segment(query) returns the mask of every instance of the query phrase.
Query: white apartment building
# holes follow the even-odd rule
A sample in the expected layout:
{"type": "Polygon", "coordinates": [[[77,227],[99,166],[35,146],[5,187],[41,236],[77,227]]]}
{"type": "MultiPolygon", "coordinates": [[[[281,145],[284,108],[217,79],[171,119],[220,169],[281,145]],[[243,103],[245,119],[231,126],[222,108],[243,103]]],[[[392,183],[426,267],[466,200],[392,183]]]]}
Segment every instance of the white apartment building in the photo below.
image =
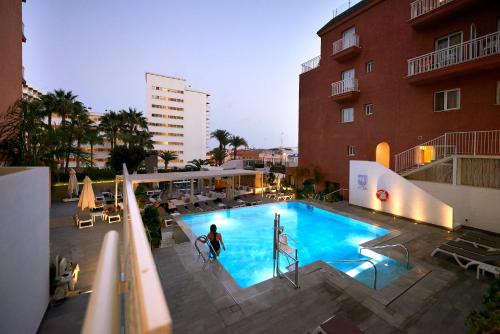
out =
{"type": "MultiPolygon", "coordinates": [[[[185,79],[150,73],[146,73],[146,113],[149,129],[153,136],[153,143],[155,151],[172,151],[178,154],[178,159],[168,165],[182,167],[189,161],[195,159],[206,159],[209,135],[209,94],[205,92],[194,90],[187,86],[185,79]]],[[[163,160],[159,158],[159,167],[163,166],[163,160]]]]}

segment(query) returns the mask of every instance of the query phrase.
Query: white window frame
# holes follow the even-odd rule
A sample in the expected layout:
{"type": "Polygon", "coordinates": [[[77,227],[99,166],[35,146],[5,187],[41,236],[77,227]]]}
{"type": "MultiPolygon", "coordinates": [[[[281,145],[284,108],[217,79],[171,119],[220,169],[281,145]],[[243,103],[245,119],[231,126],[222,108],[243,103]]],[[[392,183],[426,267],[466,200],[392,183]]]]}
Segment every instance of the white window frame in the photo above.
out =
{"type": "Polygon", "coordinates": [[[448,43],[447,48],[451,47],[450,46],[450,37],[457,34],[460,34],[460,43],[463,43],[463,31],[456,31],[454,32],[449,34],[438,38],[435,41],[435,51],[439,50],[438,47],[438,43],[439,41],[444,39],[448,39],[448,43]]]}
{"type": "Polygon", "coordinates": [[[366,103],[364,106],[364,110],[365,116],[369,116],[373,115],[373,103],[366,103]],[[369,108],[369,113],[368,111],[369,108]]]}
{"type": "Polygon", "coordinates": [[[368,61],[365,66],[365,69],[366,73],[372,73],[373,71],[373,61],[368,61]]]}
{"type": "Polygon", "coordinates": [[[459,110],[461,107],[461,89],[459,88],[455,88],[453,89],[445,90],[434,92],[434,102],[433,106],[434,112],[442,112],[455,110],[459,110]],[[457,107],[453,108],[447,108],[448,101],[447,103],[448,95],[448,93],[453,91],[457,91],[458,93],[457,103],[457,107]],[[444,93],[444,109],[442,110],[436,110],[436,102],[437,94],[439,94],[440,93],[444,93]]]}
{"type": "Polygon", "coordinates": [[[355,156],[355,149],[354,145],[348,145],[347,149],[348,151],[348,156],[355,156]]]}
{"type": "Polygon", "coordinates": [[[341,123],[350,123],[354,122],[354,109],[353,107],[350,107],[346,108],[342,108],[341,111],[341,123]],[[352,110],[352,112],[351,116],[352,116],[350,120],[346,120],[344,117],[344,111],[347,110],[352,110]]]}

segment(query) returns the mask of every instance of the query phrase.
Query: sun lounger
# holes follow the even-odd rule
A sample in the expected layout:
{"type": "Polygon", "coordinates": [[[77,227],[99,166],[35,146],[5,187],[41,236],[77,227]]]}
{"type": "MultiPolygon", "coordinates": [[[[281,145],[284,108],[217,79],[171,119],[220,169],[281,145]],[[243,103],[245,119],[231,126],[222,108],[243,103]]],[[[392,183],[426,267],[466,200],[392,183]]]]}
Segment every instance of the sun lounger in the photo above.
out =
{"type": "Polygon", "coordinates": [[[500,255],[500,250],[492,250],[489,248],[477,245],[467,242],[460,240],[456,240],[454,241],[450,241],[445,244],[456,248],[460,248],[465,250],[471,252],[481,255],[500,255]]]}
{"type": "Polygon", "coordinates": [[[457,240],[470,243],[475,246],[484,247],[491,250],[500,250],[500,238],[488,235],[475,232],[468,232],[458,237],[457,240]]]}
{"type": "Polygon", "coordinates": [[[448,255],[454,258],[457,263],[462,267],[466,269],[470,267],[475,265],[479,265],[483,263],[491,265],[490,263],[496,261],[500,261],[500,254],[496,253],[490,254],[480,254],[461,248],[453,246],[447,243],[440,246],[434,250],[431,254],[431,256],[435,256],[436,254],[441,253],[448,255]]]}
{"type": "Polygon", "coordinates": [[[190,212],[186,209],[184,205],[180,205],[176,207],[176,210],[181,214],[189,214],[190,212]]]}
{"type": "Polygon", "coordinates": [[[109,224],[121,222],[121,217],[119,213],[117,212],[113,212],[115,213],[108,214],[107,217],[107,221],[109,224]]]}
{"type": "Polygon", "coordinates": [[[222,201],[225,206],[230,209],[233,208],[237,208],[246,206],[246,204],[245,203],[241,203],[234,200],[224,200],[222,201]]]}
{"type": "Polygon", "coordinates": [[[75,213],[74,218],[75,224],[76,224],[78,228],[80,228],[93,227],[93,220],[91,216],[89,211],[85,211],[79,210],[75,213]]]}
{"type": "Polygon", "coordinates": [[[197,207],[192,203],[190,203],[186,205],[186,208],[191,212],[196,213],[203,212],[203,209],[199,208],[201,207],[197,207]]]}
{"type": "Polygon", "coordinates": [[[246,195],[248,196],[242,196],[241,199],[248,205],[255,205],[260,204],[262,203],[262,199],[258,197],[250,195],[246,195]]]}
{"type": "Polygon", "coordinates": [[[210,201],[205,202],[207,206],[213,209],[213,211],[222,209],[221,207],[217,205],[214,201],[210,200],[210,201]]]}
{"type": "Polygon", "coordinates": [[[202,202],[198,202],[199,206],[205,211],[212,211],[217,210],[217,207],[215,206],[211,206],[208,201],[200,201],[202,202]]]}

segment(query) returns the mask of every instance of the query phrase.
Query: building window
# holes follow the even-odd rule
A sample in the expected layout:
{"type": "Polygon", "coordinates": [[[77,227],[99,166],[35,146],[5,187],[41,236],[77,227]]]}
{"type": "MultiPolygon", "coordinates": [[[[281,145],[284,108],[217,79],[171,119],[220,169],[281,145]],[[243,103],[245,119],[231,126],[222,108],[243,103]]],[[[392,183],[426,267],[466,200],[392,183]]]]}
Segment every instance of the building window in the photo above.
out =
{"type": "Polygon", "coordinates": [[[152,117],[163,118],[174,119],[183,120],[184,118],[185,117],[179,116],[169,115],[165,115],[152,113],[152,117]]]}
{"type": "Polygon", "coordinates": [[[348,149],[347,147],[348,152],[348,156],[355,156],[355,147],[352,145],[348,145],[348,149]]]}
{"type": "Polygon", "coordinates": [[[184,109],[182,108],[169,106],[153,104],[152,105],[153,108],[163,109],[179,111],[183,111],[184,109]]]}
{"type": "Polygon", "coordinates": [[[436,92],[434,96],[434,111],[437,112],[452,110],[460,109],[460,89],[453,89],[444,91],[436,92]]]}
{"type": "Polygon", "coordinates": [[[164,145],[183,146],[182,145],[184,144],[181,142],[163,141],[153,141],[153,144],[164,145]]]}
{"type": "Polygon", "coordinates": [[[354,108],[345,108],[341,110],[341,122],[344,123],[353,122],[354,120],[354,108]]]}
{"type": "Polygon", "coordinates": [[[364,105],[364,109],[365,115],[372,115],[373,113],[373,104],[369,103],[364,105]]]}
{"type": "Polygon", "coordinates": [[[366,72],[369,73],[373,72],[373,65],[374,67],[373,61],[370,61],[366,63],[366,72]]]}
{"type": "Polygon", "coordinates": [[[152,89],[155,90],[166,92],[181,94],[184,94],[184,91],[180,90],[164,88],[163,87],[155,86],[153,84],[152,89]]]}
{"type": "Polygon", "coordinates": [[[184,102],[184,100],[182,99],[177,98],[163,97],[165,96],[152,95],[152,98],[155,99],[167,101],[178,102],[184,102]]]}

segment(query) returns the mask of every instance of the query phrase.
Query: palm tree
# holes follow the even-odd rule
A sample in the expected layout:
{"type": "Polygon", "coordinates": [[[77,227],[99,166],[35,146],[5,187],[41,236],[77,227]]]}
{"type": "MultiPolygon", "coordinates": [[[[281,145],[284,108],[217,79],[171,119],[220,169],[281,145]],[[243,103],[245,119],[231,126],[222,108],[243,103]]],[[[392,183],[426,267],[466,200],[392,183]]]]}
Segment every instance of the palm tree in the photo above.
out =
{"type": "Polygon", "coordinates": [[[220,129],[211,132],[210,137],[213,138],[214,138],[219,141],[219,149],[225,149],[229,142],[231,135],[228,131],[220,129]]]}
{"type": "Polygon", "coordinates": [[[229,140],[229,144],[233,147],[233,158],[236,159],[237,155],[237,151],[238,147],[245,146],[243,147],[248,147],[248,144],[244,138],[237,136],[231,136],[229,140]]]}
{"type": "Polygon", "coordinates": [[[91,124],[89,117],[89,113],[83,104],[79,102],[75,102],[72,108],[71,113],[67,115],[68,119],[69,120],[65,121],[63,129],[66,130],[67,146],[67,150],[65,167],[65,171],[68,171],[70,155],[73,154],[76,159],[76,168],[79,169],[80,165],[80,158],[86,154],[82,153],[81,147],[81,143],[83,138],[85,134],[89,129],[91,124]],[[73,145],[76,144],[76,150],[73,150],[73,145]]]}
{"type": "Polygon", "coordinates": [[[56,98],[54,93],[47,93],[49,94],[44,94],[41,99],[44,110],[45,115],[47,118],[47,123],[50,127],[51,130],[52,128],[52,115],[55,111],[56,107],[56,98]]]}
{"type": "Polygon", "coordinates": [[[107,111],[101,118],[100,124],[99,126],[101,130],[105,135],[111,143],[111,150],[116,146],[117,136],[122,124],[122,120],[118,113],[111,111],[107,111]]]}
{"type": "Polygon", "coordinates": [[[90,165],[93,166],[93,150],[95,145],[102,145],[104,141],[103,140],[102,138],[98,127],[94,125],[92,125],[87,131],[83,139],[84,143],[88,143],[90,146],[90,165]]]}
{"type": "Polygon", "coordinates": [[[61,117],[61,125],[63,125],[75,106],[81,102],[76,101],[77,95],[73,95],[72,91],[67,92],[61,89],[59,90],[55,90],[54,93],[49,93],[51,99],[53,99],[53,104],[54,112],[61,117]]]}
{"type": "Polygon", "coordinates": [[[226,155],[226,150],[223,148],[214,148],[213,150],[208,153],[211,157],[212,162],[218,166],[221,166],[224,162],[226,155]]]}
{"type": "Polygon", "coordinates": [[[185,166],[196,170],[201,170],[202,166],[205,165],[209,164],[209,161],[205,159],[196,159],[189,161],[187,165],[185,166]]]}
{"type": "Polygon", "coordinates": [[[128,144],[129,149],[133,145],[138,143],[141,137],[144,137],[143,133],[148,131],[148,125],[146,117],[144,117],[142,112],[138,112],[135,108],[128,108],[128,110],[120,110],[119,113],[121,120],[121,129],[122,139],[125,144],[128,144]]]}
{"type": "Polygon", "coordinates": [[[174,160],[178,158],[178,155],[175,153],[171,151],[162,151],[161,153],[160,151],[159,157],[164,160],[165,164],[165,170],[167,170],[169,162],[174,160]]]}

